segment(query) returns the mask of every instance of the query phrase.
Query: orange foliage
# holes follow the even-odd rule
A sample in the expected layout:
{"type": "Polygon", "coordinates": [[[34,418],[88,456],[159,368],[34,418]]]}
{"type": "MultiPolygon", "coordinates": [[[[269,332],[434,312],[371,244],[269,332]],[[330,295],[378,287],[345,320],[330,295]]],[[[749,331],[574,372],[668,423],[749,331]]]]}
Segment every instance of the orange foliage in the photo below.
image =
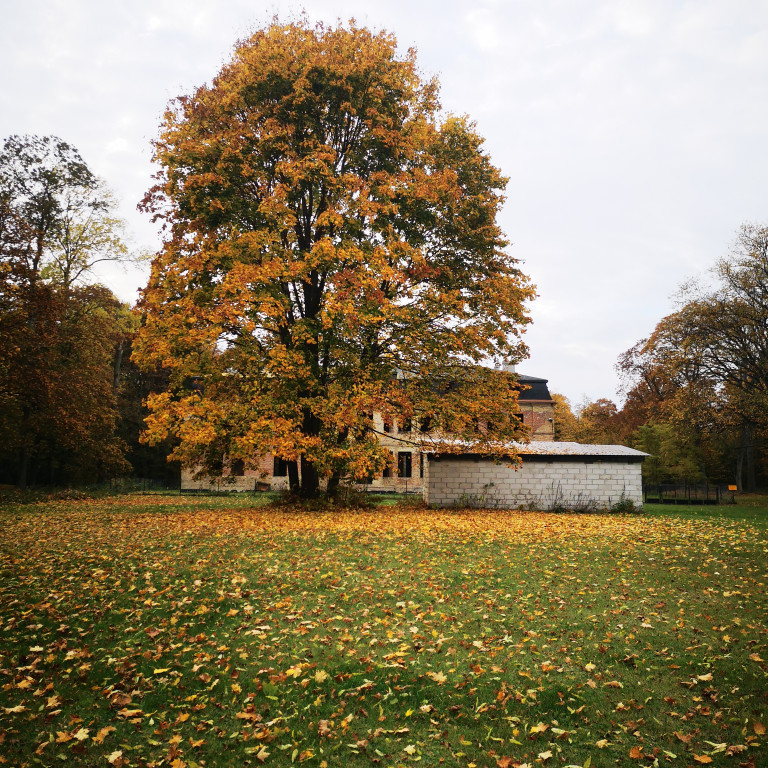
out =
{"type": "Polygon", "coordinates": [[[168,240],[154,261],[151,280],[142,300],[145,322],[134,356],[144,365],[162,364],[173,371],[173,397],[154,399],[148,438],[180,437],[176,458],[210,468],[227,456],[253,465],[267,451],[301,466],[305,495],[316,492],[320,478],[362,477],[382,468],[387,458],[372,431],[369,414],[378,409],[408,418],[421,415],[452,433],[483,444],[487,453],[501,452],[500,443],[525,436],[516,417],[516,395],[498,374],[476,370],[482,360],[518,360],[527,352],[518,335],[528,321],[524,306],[534,291],[506,251],[507,243],[496,222],[506,181],[481,150],[482,140],[467,119],[440,116],[436,82],[421,82],[413,51],[400,58],[392,35],[374,34],[351,23],[349,28],[274,24],[242,42],[213,83],[173,102],[167,113],[155,155],[162,168],[157,186],[148,194],[144,206],[167,224],[168,240]],[[477,421],[493,424],[492,435],[478,436],[477,421]]]}

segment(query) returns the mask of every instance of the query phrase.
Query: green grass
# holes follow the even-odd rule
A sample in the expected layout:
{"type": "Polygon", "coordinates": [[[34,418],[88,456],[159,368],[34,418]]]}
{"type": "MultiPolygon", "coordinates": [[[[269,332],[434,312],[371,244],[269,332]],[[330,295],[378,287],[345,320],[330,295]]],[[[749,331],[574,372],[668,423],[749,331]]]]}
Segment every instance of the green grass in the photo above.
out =
{"type": "Polygon", "coordinates": [[[768,725],[768,643],[765,563],[768,550],[768,507],[761,498],[717,508],[649,506],[644,514],[628,516],[421,510],[407,506],[305,512],[283,504],[264,506],[265,496],[137,496],[7,505],[0,513],[0,756],[8,765],[157,766],[301,765],[312,766],[511,766],[768,765],[763,726],[768,725]]]}

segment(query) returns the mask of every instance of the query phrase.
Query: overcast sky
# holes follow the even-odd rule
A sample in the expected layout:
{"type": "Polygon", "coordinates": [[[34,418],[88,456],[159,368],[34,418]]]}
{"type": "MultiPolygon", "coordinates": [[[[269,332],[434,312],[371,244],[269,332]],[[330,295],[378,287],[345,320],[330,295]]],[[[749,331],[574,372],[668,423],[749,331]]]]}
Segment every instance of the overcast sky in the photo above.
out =
{"type": "MultiPolygon", "coordinates": [[[[510,179],[501,224],[538,291],[527,338],[532,356],[518,370],[549,379],[550,389],[567,395],[576,406],[584,398],[615,397],[618,381],[613,367],[619,354],[651,331],[657,321],[674,308],[674,294],[681,281],[704,271],[728,251],[741,222],[768,223],[768,3],[764,0],[434,0],[257,2],[239,0],[1,0],[0,5],[0,138],[23,133],[57,135],[76,146],[94,171],[115,190],[136,245],[155,251],[158,242],[153,228],[135,206],[152,181],[151,146],[166,102],[211,79],[229,58],[234,42],[276,15],[287,21],[304,8],[310,21],[356,18],[362,24],[395,32],[402,50],[416,46],[424,75],[439,77],[444,110],[472,116],[493,160],[510,179]]],[[[104,274],[101,278],[124,300],[134,302],[147,270],[104,274]]]]}

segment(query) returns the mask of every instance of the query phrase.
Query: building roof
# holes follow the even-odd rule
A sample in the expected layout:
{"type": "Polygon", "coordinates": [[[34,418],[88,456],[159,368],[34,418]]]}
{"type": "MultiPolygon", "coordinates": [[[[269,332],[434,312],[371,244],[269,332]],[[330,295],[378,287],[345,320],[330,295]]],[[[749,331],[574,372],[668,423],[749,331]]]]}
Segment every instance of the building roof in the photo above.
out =
{"type": "MultiPolygon", "coordinates": [[[[510,450],[510,455],[517,454],[525,461],[584,461],[589,462],[594,460],[637,462],[644,460],[649,454],[621,445],[607,445],[585,444],[572,442],[532,441],[528,443],[509,443],[504,446],[510,450]]],[[[451,441],[454,448],[465,446],[466,451],[458,453],[442,453],[426,450],[430,455],[445,459],[453,460],[468,457],[476,458],[482,456],[470,443],[461,441],[451,441]]]]}
{"type": "Polygon", "coordinates": [[[573,442],[533,441],[527,444],[515,444],[518,453],[522,455],[557,455],[602,457],[603,456],[645,456],[650,455],[634,449],[620,445],[610,445],[584,444],[573,442]]]}
{"type": "Polygon", "coordinates": [[[548,379],[540,378],[523,374],[517,374],[517,378],[520,386],[519,400],[535,400],[539,401],[544,400],[549,401],[553,400],[547,387],[548,379]]]}

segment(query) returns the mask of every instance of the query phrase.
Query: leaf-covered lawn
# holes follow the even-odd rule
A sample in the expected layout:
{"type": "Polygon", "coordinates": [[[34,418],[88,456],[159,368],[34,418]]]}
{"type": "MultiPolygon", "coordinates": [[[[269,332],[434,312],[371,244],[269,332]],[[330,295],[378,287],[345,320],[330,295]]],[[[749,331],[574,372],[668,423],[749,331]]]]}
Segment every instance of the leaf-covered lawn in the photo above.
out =
{"type": "Polygon", "coordinates": [[[664,513],[651,516],[579,515],[472,511],[440,512],[394,507],[372,511],[302,512],[283,507],[251,507],[252,499],[125,498],[6,507],[0,515],[0,761],[12,765],[151,766],[401,766],[586,766],[768,766],[768,651],[765,518],[664,513]]]}

